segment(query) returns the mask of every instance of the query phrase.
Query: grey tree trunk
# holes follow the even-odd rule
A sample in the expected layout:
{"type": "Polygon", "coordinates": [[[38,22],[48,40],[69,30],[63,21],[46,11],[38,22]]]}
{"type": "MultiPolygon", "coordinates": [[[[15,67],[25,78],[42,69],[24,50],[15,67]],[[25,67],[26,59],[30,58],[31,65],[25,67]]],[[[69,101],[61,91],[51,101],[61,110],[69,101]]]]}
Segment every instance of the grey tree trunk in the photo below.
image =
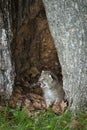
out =
{"type": "Polygon", "coordinates": [[[83,109],[87,110],[87,0],[75,0],[77,1],[71,0],[43,0],[43,2],[45,6],[46,11],[50,29],[52,35],[54,39],[55,44],[58,54],[60,62],[62,68],[63,80],[63,85],[67,98],[68,99],[71,106],[70,107],[71,110],[83,109]]]}
{"type": "Polygon", "coordinates": [[[8,9],[9,3],[8,5],[8,0],[7,1],[3,1],[1,2],[0,0],[0,96],[5,98],[8,99],[12,93],[12,90],[14,82],[14,75],[13,70],[14,70],[12,65],[11,56],[11,52],[10,45],[12,37],[12,34],[10,22],[9,7],[8,9]]]}

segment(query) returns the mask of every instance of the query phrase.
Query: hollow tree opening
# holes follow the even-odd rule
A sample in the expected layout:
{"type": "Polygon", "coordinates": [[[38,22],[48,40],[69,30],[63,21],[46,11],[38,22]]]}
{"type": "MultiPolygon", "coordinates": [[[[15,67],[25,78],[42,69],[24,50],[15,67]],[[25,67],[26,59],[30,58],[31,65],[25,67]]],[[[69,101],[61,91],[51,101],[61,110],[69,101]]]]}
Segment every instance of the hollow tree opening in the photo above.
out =
{"type": "Polygon", "coordinates": [[[13,59],[15,66],[15,70],[16,74],[15,81],[14,90],[10,100],[10,104],[14,106],[15,103],[14,102],[21,99],[20,98],[20,97],[21,93],[25,95],[28,93],[32,92],[35,93],[42,94],[40,87],[34,88],[32,87],[34,83],[36,83],[37,82],[41,72],[44,69],[52,71],[58,78],[61,83],[62,81],[61,67],[59,62],[57,53],[56,48],[55,48],[53,39],[50,33],[48,24],[47,20],[44,6],[41,0],[33,0],[35,1],[29,0],[31,1],[25,1],[25,3],[21,2],[13,2],[11,6],[12,6],[12,18],[13,16],[12,22],[13,36],[13,40],[11,44],[12,59],[13,59]],[[17,97],[18,95],[18,99],[17,97]]]}
{"type": "MultiPolygon", "coordinates": [[[[25,5],[23,8],[23,6],[19,8],[20,12],[15,12],[18,13],[20,19],[18,19],[18,24],[16,33],[14,35],[14,39],[11,45],[12,49],[12,53],[14,62],[15,62],[16,79],[15,83],[20,82],[20,85],[22,81],[30,83],[36,82],[40,73],[42,69],[46,69],[51,70],[60,78],[61,81],[61,69],[57,55],[57,54],[52,37],[50,33],[48,25],[44,7],[42,2],[37,0],[29,3],[29,7],[27,10],[25,5]],[[24,14],[27,14],[26,18],[24,17],[26,15],[24,14]],[[20,15],[25,15],[23,16],[20,15]],[[25,13],[24,11],[25,9],[25,13]]],[[[21,2],[20,4],[22,4],[21,2]]],[[[23,83],[22,84],[23,86],[23,83]]]]}

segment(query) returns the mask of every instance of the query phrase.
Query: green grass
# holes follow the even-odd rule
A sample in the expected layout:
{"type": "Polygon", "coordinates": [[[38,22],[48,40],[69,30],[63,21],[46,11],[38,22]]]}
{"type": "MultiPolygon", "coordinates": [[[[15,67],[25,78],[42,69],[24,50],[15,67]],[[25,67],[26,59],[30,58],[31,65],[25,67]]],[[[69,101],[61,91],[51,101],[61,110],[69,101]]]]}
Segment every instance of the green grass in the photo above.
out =
{"type": "Polygon", "coordinates": [[[25,108],[20,111],[18,108],[15,110],[8,107],[7,107],[3,109],[0,109],[0,130],[87,130],[87,113],[85,112],[79,112],[74,116],[72,115],[70,111],[67,111],[61,115],[58,115],[54,113],[50,110],[46,111],[40,111],[40,113],[38,115],[34,114],[34,115],[30,117],[28,116],[26,111],[28,111],[25,108]]]}

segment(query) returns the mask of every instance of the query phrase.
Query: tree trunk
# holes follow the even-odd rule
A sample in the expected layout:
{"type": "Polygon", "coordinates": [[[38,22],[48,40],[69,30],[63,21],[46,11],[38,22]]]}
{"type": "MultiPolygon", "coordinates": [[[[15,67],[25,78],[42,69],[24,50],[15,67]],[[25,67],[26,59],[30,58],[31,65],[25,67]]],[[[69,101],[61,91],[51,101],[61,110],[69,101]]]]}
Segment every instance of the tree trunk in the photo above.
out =
{"type": "Polygon", "coordinates": [[[11,44],[12,35],[10,23],[9,8],[8,9],[9,3],[8,5],[8,0],[6,1],[0,1],[0,96],[4,97],[4,98],[8,99],[12,93],[12,90],[14,81],[14,77],[13,70],[14,70],[12,64],[11,57],[10,42],[11,44]]]}
{"type": "Polygon", "coordinates": [[[55,44],[58,54],[60,62],[62,68],[63,80],[63,86],[68,100],[70,104],[70,109],[73,110],[83,109],[87,110],[87,1],[85,0],[79,0],[75,1],[71,0],[43,0],[45,7],[49,24],[50,30],[52,35],[54,39],[55,44]]]}

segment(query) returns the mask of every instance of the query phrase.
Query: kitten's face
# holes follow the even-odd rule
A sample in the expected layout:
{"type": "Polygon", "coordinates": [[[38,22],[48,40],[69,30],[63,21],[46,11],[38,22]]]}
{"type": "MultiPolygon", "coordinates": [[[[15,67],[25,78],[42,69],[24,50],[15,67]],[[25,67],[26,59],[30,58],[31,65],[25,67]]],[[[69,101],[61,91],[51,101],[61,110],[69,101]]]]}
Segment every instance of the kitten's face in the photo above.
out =
{"type": "Polygon", "coordinates": [[[41,88],[44,88],[42,89],[46,88],[50,88],[52,83],[53,79],[51,75],[50,71],[42,71],[41,75],[39,79],[39,81],[41,88]]]}

